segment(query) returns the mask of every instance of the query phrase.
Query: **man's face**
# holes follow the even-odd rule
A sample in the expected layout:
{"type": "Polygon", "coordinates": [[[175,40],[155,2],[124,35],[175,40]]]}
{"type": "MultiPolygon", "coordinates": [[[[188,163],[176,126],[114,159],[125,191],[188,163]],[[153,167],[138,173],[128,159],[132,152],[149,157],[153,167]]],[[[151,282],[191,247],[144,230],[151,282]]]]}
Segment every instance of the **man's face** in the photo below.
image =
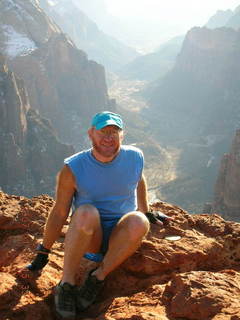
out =
{"type": "Polygon", "coordinates": [[[93,153],[96,158],[100,161],[107,162],[113,160],[118,153],[123,139],[123,131],[119,128],[117,126],[111,125],[98,130],[97,131],[95,127],[90,128],[88,132],[90,138],[92,142],[93,148],[93,153]]]}

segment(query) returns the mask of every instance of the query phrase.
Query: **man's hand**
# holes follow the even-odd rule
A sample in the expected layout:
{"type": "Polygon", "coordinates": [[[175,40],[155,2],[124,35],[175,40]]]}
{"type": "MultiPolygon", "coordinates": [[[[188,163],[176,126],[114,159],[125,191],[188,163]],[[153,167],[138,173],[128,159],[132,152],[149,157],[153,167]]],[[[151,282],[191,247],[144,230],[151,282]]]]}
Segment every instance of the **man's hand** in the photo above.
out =
{"type": "Polygon", "coordinates": [[[155,211],[151,212],[146,212],[146,215],[150,223],[154,224],[158,224],[162,225],[163,224],[167,224],[171,219],[170,217],[166,215],[161,212],[155,211]]]}
{"type": "Polygon", "coordinates": [[[45,248],[42,244],[39,244],[36,250],[37,254],[32,263],[27,266],[27,269],[31,271],[38,271],[44,268],[46,264],[47,264],[49,260],[48,259],[48,255],[50,252],[50,250],[45,248]]]}

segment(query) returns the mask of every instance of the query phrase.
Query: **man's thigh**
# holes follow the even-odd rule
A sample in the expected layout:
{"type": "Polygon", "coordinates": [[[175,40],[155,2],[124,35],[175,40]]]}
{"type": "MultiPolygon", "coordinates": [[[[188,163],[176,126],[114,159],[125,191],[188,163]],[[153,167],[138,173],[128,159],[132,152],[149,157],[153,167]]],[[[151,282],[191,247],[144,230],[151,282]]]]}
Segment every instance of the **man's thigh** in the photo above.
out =
{"type": "Polygon", "coordinates": [[[148,231],[149,227],[149,222],[145,214],[139,211],[134,211],[126,214],[119,219],[112,231],[110,238],[110,240],[117,236],[119,232],[120,232],[124,229],[127,232],[135,232],[137,228],[146,229],[146,233],[148,231]]]}
{"type": "Polygon", "coordinates": [[[133,211],[124,215],[120,218],[113,231],[117,230],[130,225],[137,224],[148,224],[148,220],[145,214],[139,211],[133,211]]]}

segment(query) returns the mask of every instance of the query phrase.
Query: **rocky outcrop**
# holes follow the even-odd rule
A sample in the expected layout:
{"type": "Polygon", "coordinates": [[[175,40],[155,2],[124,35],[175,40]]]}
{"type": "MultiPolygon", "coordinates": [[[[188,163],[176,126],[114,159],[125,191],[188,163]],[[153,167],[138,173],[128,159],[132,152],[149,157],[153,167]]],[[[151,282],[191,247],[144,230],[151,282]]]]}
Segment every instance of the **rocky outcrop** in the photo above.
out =
{"type": "MultiPolygon", "coordinates": [[[[236,86],[235,82],[230,82],[231,76],[232,74],[235,80],[239,80],[239,68],[236,65],[236,58],[239,48],[235,46],[239,38],[239,32],[229,28],[222,28],[211,30],[207,28],[197,28],[197,27],[190,30],[186,36],[185,40],[174,71],[175,73],[181,72],[188,73],[187,76],[192,78],[194,81],[198,81],[198,85],[203,84],[207,79],[207,83],[211,90],[222,88],[224,84],[226,88],[234,90],[236,86]],[[234,67],[238,68],[234,72],[234,67]]],[[[199,90],[206,89],[200,86],[199,90]]]]}
{"type": "Polygon", "coordinates": [[[240,190],[240,130],[238,129],[232,144],[231,150],[229,154],[225,154],[222,159],[218,177],[216,182],[215,189],[215,194],[213,206],[212,211],[219,213],[226,219],[230,219],[236,221],[240,221],[240,196],[239,198],[240,190]]]}
{"type": "MultiPolygon", "coordinates": [[[[104,290],[96,303],[86,312],[79,315],[78,319],[115,320],[138,319],[147,320],[170,319],[215,320],[240,319],[240,305],[239,301],[240,283],[239,263],[240,255],[240,224],[227,221],[217,215],[191,215],[179,208],[162,202],[153,204],[154,209],[160,210],[173,218],[172,222],[166,227],[152,226],[149,234],[135,254],[108,276],[104,290]],[[176,235],[181,237],[178,241],[170,241],[164,237],[176,235]]],[[[1,278],[0,291],[1,295],[0,308],[0,319],[46,319],[51,320],[55,319],[52,288],[57,284],[61,276],[63,257],[63,239],[67,226],[64,230],[60,239],[55,243],[50,256],[50,261],[41,274],[30,273],[25,268],[34,255],[34,249],[42,237],[43,227],[49,212],[55,202],[49,196],[40,196],[29,199],[19,196],[10,196],[0,192],[0,227],[1,231],[0,246],[0,266],[1,278]]],[[[79,277],[94,266],[90,263],[83,260],[83,265],[79,272],[79,277]]]]}
{"type": "Polygon", "coordinates": [[[72,143],[76,145],[83,144],[86,136],[86,128],[89,123],[90,117],[97,111],[109,108],[114,109],[108,98],[104,68],[95,62],[89,61],[85,53],[77,49],[70,39],[62,33],[57,25],[45,15],[36,2],[28,0],[2,0],[0,6],[0,44],[4,54],[10,67],[20,78],[24,80],[29,96],[31,106],[39,111],[41,115],[51,120],[59,136],[63,141],[72,143]]]}
{"type": "Polygon", "coordinates": [[[18,194],[31,195],[48,192],[53,195],[56,174],[62,165],[62,159],[74,152],[73,147],[60,143],[49,121],[39,116],[37,112],[30,107],[28,96],[23,81],[18,79],[14,73],[9,70],[2,56],[0,56],[0,138],[1,151],[0,156],[0,166],[2,169],[0,173],[0,187],[7,192],[18,194]]]}
{"type": "Polygon", "coordinates": [[[240,80],[240,69],[238,58],[240,51],[239,43],[240,31],[228,28],[211,29],[197,27],[190,30],[186,36],[180,53],[177,58],[174,68],[165,78],[155,84],[149,92],[151,107],[146,110],[146,117],[151,120],[151,124],[159,141],[167,145],[178,148],[181,152],[179,163],[179,173],[178,178],[165,188],[162,192],[170,203],[177,203],[183,207],[195,212],[200,212],[201,208],[200,204],[211,201],[213,194],[212,187],[215,182],[220,158],[229,145],[235,130],[239,126],[240,96],[239,84],[240,80]]]}

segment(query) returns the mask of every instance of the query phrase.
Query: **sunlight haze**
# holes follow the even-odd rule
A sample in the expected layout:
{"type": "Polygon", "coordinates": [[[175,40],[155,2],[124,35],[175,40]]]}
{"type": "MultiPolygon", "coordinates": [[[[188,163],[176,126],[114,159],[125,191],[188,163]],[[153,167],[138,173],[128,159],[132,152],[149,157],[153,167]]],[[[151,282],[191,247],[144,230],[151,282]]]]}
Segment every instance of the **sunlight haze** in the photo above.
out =
{"type": "MultiPolygon", "coordinates": [[[[128,31],[128,39],[126,33],[125,36],[119,39],[138,49],[138,51],[150,51],[162,43],[176,36],[182,35],[195,26],[204,26],[213,15],[219,10],[227,10],[229,9],[233,11],[240,5],[240,0],[211,0],[194,1],[188,0],[176,1],[170,0],[166,1],[156,0],[105,0],[106,9],[108,13],[117,19],[122,21],[128,31]],[[135,34],[135,42],[133,39],[132,34],[135,34]]],[[[113,31],[112,35],[116,36],[113,31]]]]}
{"type": "Polygon", "coordinates": [[[159,22],[161,21],[170,25],[177,25],[181,28],[180,32],[187,31],[186,29],[190,28],[195,25],[200,26],[205,24],[211,16],[215,14],[217,10],[225,10],[229,9],[234,10],[240,3],[240,1],[234,0],[223,0],[213,1],[205,0],[199,1],[183,0],[178,2],[171,0],[166,1],[156,0],[115,0],[106,0],[107,9],[111,15],[121,18],[130,18],[144,20],[154,20],[159,22]]]}

